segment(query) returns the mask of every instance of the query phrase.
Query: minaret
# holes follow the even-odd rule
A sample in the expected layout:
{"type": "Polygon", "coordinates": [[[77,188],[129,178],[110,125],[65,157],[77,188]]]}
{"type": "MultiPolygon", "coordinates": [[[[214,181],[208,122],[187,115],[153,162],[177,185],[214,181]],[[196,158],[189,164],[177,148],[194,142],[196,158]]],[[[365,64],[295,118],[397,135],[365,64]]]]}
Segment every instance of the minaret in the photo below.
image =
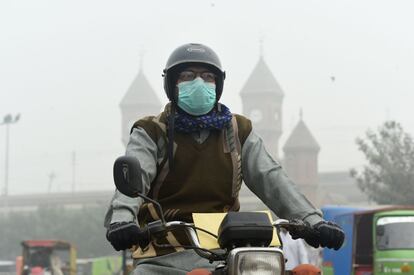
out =
{"type": "Polygon", "coordinates": [[[162,105],[155,92],[152,88],[144,74],[141,66],[138,74],[133,81],[119,105],[121,110],[122,116],[122,143],[126,146],[129,139],[130,131],[133,124],[135,122],[139,119],[151,115],[156,115],[161,112],[162,105]]]}
{"type": "Polygon", "coordinates": [[[302,109],[300,112],[300,120],[292,132],[283,148],[284,154],[284,167],[289,177],[298,185],[300,189],[314,204],[318,204],[317,198],[318,174],[318,154],[320,150],[320,147],[303,120],[302,109]]]}
{"type": "Polygon", "coordinates": [[[284,95],[283,91],[265,62],[262,52],[255,67],[240,93],[242,101],[242,112],[252,121],[255,132],[262,138],[269,153],[275,158],[279,158],[278,151],[279,139],[282,133],[282,103],[284,95]]]}

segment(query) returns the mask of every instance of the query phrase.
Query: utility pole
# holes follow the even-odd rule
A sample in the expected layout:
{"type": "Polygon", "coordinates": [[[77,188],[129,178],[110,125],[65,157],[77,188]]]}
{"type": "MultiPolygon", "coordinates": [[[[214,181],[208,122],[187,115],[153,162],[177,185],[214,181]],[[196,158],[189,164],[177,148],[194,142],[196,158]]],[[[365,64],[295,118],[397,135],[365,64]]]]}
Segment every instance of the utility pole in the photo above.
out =
{"type": "Polygon", "coordinates": [[[7,114],[4,118],[2,123],[0,123],[0,126],[3,125],[6,127],[6,142],[5,161],[5,167],[4,186],[4,191],[3,193],[7,198],[8,194],[8,183],[9,163],[9,139],[10,125],[18,122],[20,118],[20,114],[16,114],[18,115],[14,116],[10,114],[7,114]]]}
{"type": "Polygon", "coordinates": [[[53,181],[55,180],[56,176],[56,175],[53,170],[48,176],[49,178],[48,193],[50,193],[52,188],[53,181]]]}

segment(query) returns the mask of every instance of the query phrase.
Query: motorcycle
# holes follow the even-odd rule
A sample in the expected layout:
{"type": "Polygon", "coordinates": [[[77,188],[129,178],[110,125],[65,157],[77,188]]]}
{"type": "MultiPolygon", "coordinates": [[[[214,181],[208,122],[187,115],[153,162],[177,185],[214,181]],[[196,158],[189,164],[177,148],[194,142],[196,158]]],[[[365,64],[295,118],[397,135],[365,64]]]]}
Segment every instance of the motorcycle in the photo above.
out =
{"type": "MultiPolygon", "coordinates": [[[[270,247],[275,227],[277,236],[281,228],[298,232],[300,237],[314,236],[318,237],[318,232],[306,225],[303,221],[279,219],[272,223],[269,218],[268,214],[260,212],[227,212],[219,227],[217,235],[193,224],[180,221],[166,221],[160,203],[144,195],[141,174],[141,167],[139,162],[136,158],[128,156],[122,156],[115,161],[113,173],[115,185],[120,192],[129,197],[140,197],[156,206],[161,214],[161,219],[150,223],[143,228],[141,238],[155,241],[166,236],[168,232],[180,228],[184,230],[192,245],[184,247],[193,250],[201,257],[207,259],[212,263],[217,263],[213,271],[195,270],[188,273],[190,275],[202,274],[221,275],[272,274],[278,275],[292,274],[285,270],[285,258],[282,249],[282,244],[278,247],[270,247]],[[201,246],[197,233],[201,231],[217,239],[220,249],[208,249],[201,246]]],[[[306,273],[310,275],[319,273],[306,273]]]]}

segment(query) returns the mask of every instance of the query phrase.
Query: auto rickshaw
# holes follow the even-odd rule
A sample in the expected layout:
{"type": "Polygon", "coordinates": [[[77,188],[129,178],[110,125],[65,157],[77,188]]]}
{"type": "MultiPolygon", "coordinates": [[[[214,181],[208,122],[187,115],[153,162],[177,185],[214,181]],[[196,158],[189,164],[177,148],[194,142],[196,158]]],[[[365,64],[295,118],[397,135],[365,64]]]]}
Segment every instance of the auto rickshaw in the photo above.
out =
{"type": "Polygon", "coordinates": [[[42,274],[48,272],[52,274],[72,275],[76,275],[76,249],[71,243],[59,240],[26,240],[21,243],[23,248],[21,275],[42,274]]]}
{"type": "Polygon", "coordinates": [[[331,266],[332,268],[331,274],[338,275],[371,275],[414,274],[414,206],[393,206],[363,210],[356,210],[333,217],[333,220],[343,227],[346,233],[346,239],[344,245],[336,254],[324,253],[324,267],[331,266]]]}

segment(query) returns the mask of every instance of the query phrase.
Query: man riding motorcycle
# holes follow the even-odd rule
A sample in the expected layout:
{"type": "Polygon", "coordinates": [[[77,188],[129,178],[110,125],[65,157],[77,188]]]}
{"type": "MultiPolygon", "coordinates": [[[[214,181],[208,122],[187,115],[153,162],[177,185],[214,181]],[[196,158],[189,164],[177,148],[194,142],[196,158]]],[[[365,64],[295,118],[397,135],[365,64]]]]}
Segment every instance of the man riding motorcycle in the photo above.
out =
{"type": "MultiPolygon", "coordinates": [[[[238,211],[240,207],[238,195],[243,180],[249,189],[254,193],[273,211],[281,218],[303,220],[320,233],[320,241],[310,237],[304,239],[311,245],[339,249],[343,242],[344,233],[336,224],[324,221],[320,213],[298,190],[295,184],[289,179],[279,163],[268,154],[262,140],[253,130],[250,120],[243,116],[231,113],[227,107],[219,102],[223,89],[225,75],[218,57],[214,51],[205,45],[189,43],[181,46],[174,50],[167,62],[163,75],[165,93],[170,101],[161,114],[140,119],[133,126],[125,155],[137,157],[141,164],[142,179],[146,195],[160,202],[167,220],[177,220],[192,222],[192,213],[202,213],[238,211]]],[[[169,234],[160,243],[168,246],[139,239],[140,227],[160,218],[159,210],[151,203],[143,202],[141,198],[130,198],[116,190],[105,218],[108,240],[117,251],[134,247],[133,255],[136,265],[134,274],[184,274],[195,268],[213,269],[214,265],[197,255],[193,250],[182,248],[189,244],[184,233],[179,231],[169,234]]],[[[295,232],[291,232],[293,238],[297,237],[295,232]]]]}

